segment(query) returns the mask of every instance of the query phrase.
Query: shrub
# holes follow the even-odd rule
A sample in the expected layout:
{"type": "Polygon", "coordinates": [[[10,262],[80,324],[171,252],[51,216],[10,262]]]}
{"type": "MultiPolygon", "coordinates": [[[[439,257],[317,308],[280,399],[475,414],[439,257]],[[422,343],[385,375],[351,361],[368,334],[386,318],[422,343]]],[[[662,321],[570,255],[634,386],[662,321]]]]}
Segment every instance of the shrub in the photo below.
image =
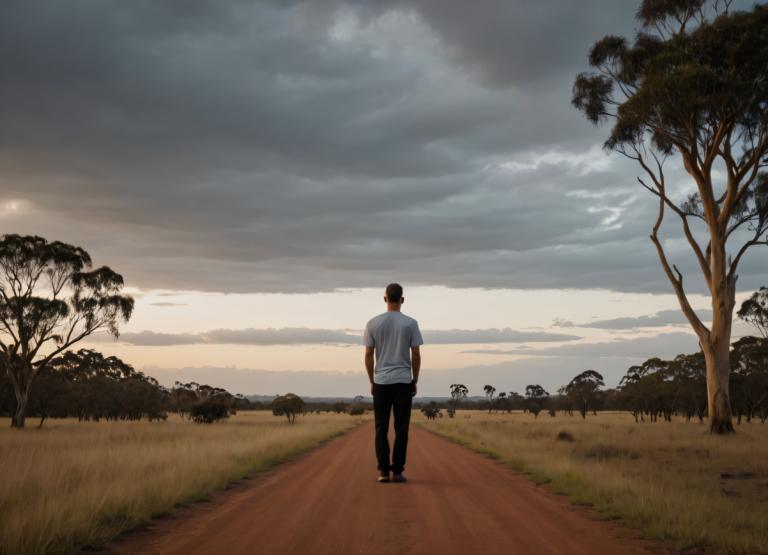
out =
{"type": "Polygon", "coordinates": [[[203,424],[201,423],[209,424],[229,418],[229,411],[226,404],[216,399],[207,399],[191,407],[190,412],[190,419],[196,423],[203,424]]]}
{"type": "Polygon", "coordinates": [[[573,435],[569,432],[562,430],[561,429],[556,436],[556,440],[559,441],[564,441],[573,442],[575,439],[573,435]]]}

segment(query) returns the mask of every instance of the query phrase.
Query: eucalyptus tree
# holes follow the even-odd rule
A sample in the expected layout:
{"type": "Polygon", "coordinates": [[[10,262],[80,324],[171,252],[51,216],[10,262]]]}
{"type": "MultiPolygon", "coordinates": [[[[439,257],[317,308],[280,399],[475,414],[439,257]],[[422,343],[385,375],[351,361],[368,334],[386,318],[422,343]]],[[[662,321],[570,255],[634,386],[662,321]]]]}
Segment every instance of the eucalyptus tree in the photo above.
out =
{"type": "Polygon", "coordinates": [[[23,429],[32,386],[39,372],[55,357],[73,345],[95,332],[102,330],[115,337],[119,336],[119,326],[130,318],[134,304],[132,297],[122,294],[123,277],[105,266],[93,270],[90,255],[82,248],[56,241],[50,242],[40,237],[10,234],[0,237],[0,370],[6,373],[13,387],[16,403],[11,425],[23,429]]]}
{"type": "Polygon", "coordinates": [[[583,419],[585,419],[588,411],[593,407],[599,391],[604,385],[603,376],[594,370],[586,370],[575,377],[566,385],[564,390],[567,395],[574,400],[583,419]]]}
{"type": "Polygon", "coordinates": [[[484,385],[483,389],[485,394],[488,401],[488,413],[490,414],[493,407],[493,398],[496,391],[495,387],[491,385],[484,385]]]}
{"type": "Polygon", "coordinates": [[[295,420],[296,416],[303,411],[305,403],[299,396],[292,393],[288,393],[284,395],[276,397],[272,402],[272,411],[275,416],[286,416],[288,422],[292,424],[295,420]]]}
{"type": "Polygon", "coordinates": [[[636,15],[642,27],[632,44],[623,37],[607,36],[594,44],[588,56],[593,72],[579,74],[575,80],[572,103],[594,124],[610,120],[614,124],[604,146],[637,162],[641,171],[640,184],[658,199],[658,213],[650,235],[663,269],[675,293],[683,313],[697,335],[706,360],[709,428],[712,433],[733,432],[729,391],[729,350],[739,262],[751,247],[768,244],[768,177],[763,170],[768,166],[768,10],[767,5],[755,5],[750,11],[730,11],[732,0],[643,0],[636,15]],[[705,325],[690,304],[681,271],[669,257],[659,231],[668,212],[679,218],[683,234],[697,262],[711,299],[713,314],[711,326],[705,325]],[[679,197],[664,173],[666,160],[680,160],[689,177],[687,194],[679,197]]]}
{"type": "Polygon", "coordinates": [[[763,338],[768,338],[768,288],[762,286],[759,291],[755,292],[751,297],[744,301],[737,314],[739,318],[753,326],[759,331],[763,338]]]}
{"type": "Polygon", "coordinates": [[[499,409],[504,410],[508,407],[507,397],[507,393],[505,392],[501,392],[498,394],[496,406],[497,413],[499,409]]]}
{"type": "Polygon", "coordinates": [[[450,407],[448,411],[449,417],[453,417],[456,411],[461,400],[467,397],[469,391],[467,387],[463,384],[450,384],[450,397],[451,395],[450,407]]]}
{"type": "Polygon", "coordinates": [[[538,415],[543,409],[549,398],[549,393],[540,385],[536,384],[526,386],[525,392],[526,402],[526,406],[529,412],[533,414],[536,419],[538,415]]]}

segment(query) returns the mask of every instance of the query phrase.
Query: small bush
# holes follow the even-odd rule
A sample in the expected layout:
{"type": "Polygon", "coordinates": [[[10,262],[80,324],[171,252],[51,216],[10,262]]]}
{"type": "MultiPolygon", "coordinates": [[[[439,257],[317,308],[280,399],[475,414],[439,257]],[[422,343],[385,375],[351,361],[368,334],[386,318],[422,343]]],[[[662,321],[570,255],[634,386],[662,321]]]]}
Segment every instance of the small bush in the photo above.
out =
{"type": "Polygon", "coordinates": [[[564,441],[571,442],[576,441],[574,437],[571,433],[567,431],[562,430],[557,433],[556,438],[557,441],[564,441]]]}
{"type": "Polygon", "coordinates": [[[190,419],[196,423],[203,424],[201,423],[210,424],[225,419],[229,417],[229,411],[226,405],[221,401],[214,399],[209,399],[193,406],[190,410],[190,419]]]}

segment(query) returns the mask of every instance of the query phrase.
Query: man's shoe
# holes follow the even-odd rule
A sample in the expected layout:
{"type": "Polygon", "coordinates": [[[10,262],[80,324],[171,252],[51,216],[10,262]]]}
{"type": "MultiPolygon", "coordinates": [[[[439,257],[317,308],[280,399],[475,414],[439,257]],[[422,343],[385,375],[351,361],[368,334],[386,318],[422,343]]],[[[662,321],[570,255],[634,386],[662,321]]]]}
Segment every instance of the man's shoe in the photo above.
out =
{"type": "Polygon", "coordinates": [[[393,479],[392,481],[396,483],[404,483],[408,481],[406,477],[401,473],[396,473],[393,475],[393,479]]]}
{"type": "Polygon", "coordinates": [[[380,483],[385,483],[390,482],[390,477],[388,472],[386,473],[381,473],[378,478],[377,481],[380,483]]]}

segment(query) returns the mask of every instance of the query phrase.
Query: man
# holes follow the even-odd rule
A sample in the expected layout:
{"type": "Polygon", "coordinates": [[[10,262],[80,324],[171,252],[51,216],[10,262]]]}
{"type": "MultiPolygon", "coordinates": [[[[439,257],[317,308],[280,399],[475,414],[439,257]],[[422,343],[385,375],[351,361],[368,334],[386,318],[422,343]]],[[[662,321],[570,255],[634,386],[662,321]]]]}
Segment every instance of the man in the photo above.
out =
{"type": "Polygon", "coordinates": [[[380,482],[390,482],[390,471],[394,482],[407,482],[404,474],[412,399],[416,394],[421,363],[420,346],[423,342],[417,321],[403,314],[400,309],[405,300],[402,287],[395,282],[386,287],[384,300],[388,311],[368,321],[364,334],[365,354],[365,364],[371,386],[371,392],[374,402],[375,428],[375,446],[380,482]],[[394,415],[395,437],[391,464],[388,431],[391,411],[394,415]]]}

